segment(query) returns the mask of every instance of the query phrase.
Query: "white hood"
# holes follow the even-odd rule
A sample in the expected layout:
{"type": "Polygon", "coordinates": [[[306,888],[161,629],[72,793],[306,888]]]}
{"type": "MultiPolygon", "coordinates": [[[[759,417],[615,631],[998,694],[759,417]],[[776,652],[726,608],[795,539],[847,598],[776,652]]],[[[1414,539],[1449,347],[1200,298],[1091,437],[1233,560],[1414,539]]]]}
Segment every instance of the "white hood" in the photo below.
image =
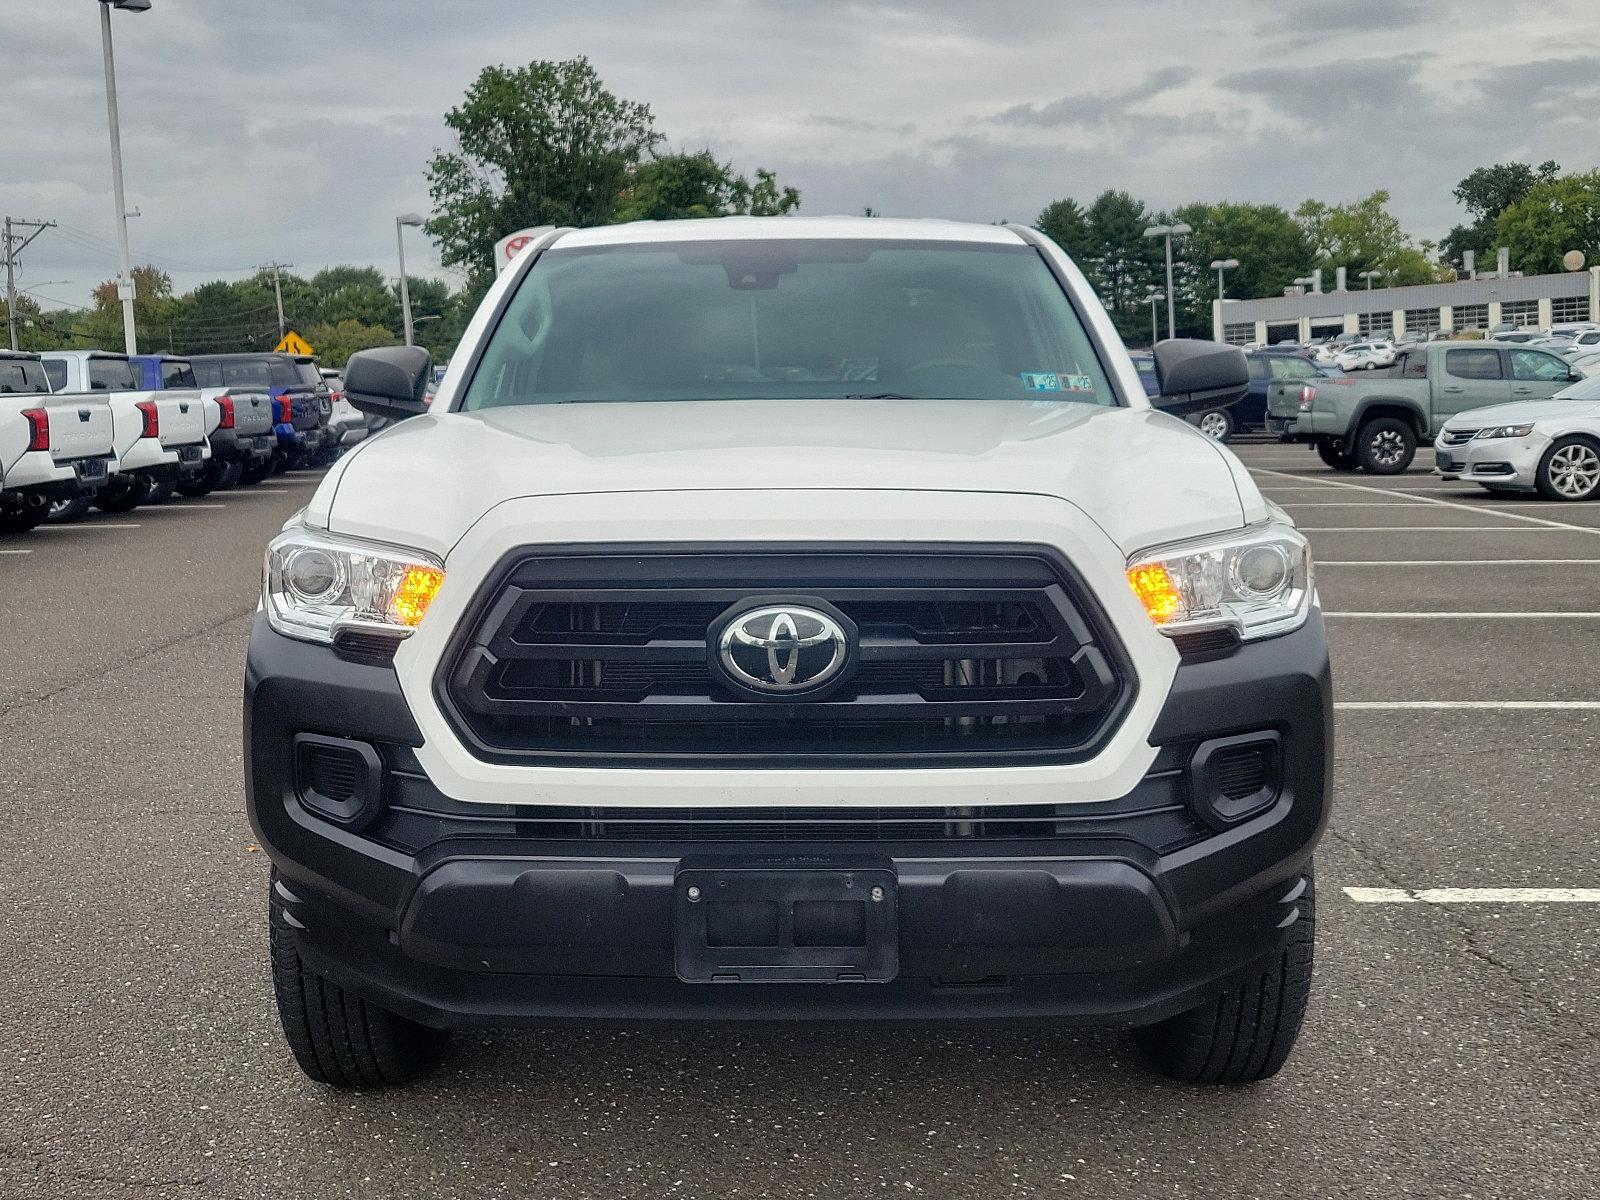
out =
{"type": "Polygon", "coordinates": [[[1465,411],[1450,418],[1445,424],[1445,429],[1474,428],[1500,424],[1520,424],[1545,420],[1560,420],[1577,416],[1600,416],[1600,400],[1587,400],[1546,399],[1511,402],[1465,411]]]}
{"type": "Polygon", "coordinates": [[[1151,410],[1026,401],[765,401],[539,404],[421,416],[399,423],[345,457],[319,488],[306,515],[309,523],[343,533],[445,554],[488,509],[516,498],[622,492],[819,489],[1026,493],[1062,498],[1086,513],[1126,553],[1168,540],[1232,529],[1267,516],[1267,507],[1234,456],[1184,422],[1151,410]]]}

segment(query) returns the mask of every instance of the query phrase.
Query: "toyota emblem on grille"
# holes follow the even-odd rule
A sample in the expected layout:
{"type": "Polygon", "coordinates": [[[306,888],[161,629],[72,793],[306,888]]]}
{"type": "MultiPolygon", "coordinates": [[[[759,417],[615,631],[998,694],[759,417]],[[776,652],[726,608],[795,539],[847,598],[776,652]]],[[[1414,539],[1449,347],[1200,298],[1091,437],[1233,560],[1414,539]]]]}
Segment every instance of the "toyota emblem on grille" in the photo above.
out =
{"type": "Polygon", "coordinates": [[[718,663],[731,682],[763,694],[789,696],[815,691],[837,678],[850,660],[852,637],[840,620],[816,608],[801,604],[771,605],[739,612],[727,620],[716,642],[718,663]]]}

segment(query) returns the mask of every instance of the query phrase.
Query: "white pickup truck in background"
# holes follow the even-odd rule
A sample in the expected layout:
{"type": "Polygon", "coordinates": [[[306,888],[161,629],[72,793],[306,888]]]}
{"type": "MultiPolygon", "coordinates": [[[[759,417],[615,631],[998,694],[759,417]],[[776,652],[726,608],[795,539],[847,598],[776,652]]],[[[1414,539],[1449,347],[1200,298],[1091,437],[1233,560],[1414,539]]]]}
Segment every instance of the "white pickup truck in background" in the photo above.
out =
{"type": "MultiPolygon", "coordinates": [[[[43,353],[40,357],[55,394],[101,396],[109,402],[114,424],[114,451],[117,459],[111,480],[92,502],[104,511],[122,513],[144,504],[166,500],[184,478],[192,478],[203,472],[211,454],[206,439],[204,407],[199,390],[141,390],[137,374],[125,355],[100,351],[70,350],[43,353]]],[[[53,519],[72,519],[83,514],[65,507],[52,513],[53,519]]]]}
{"type": "Polygon", "coordinates": [[[108,401],[98,396],[52,396],[44,369],[37,354],[0,350],[0,533],[24,532],[44,521],[53,503],[90,504],[100,488],[106,487],[113,463],[113,417],[108,401]]]}

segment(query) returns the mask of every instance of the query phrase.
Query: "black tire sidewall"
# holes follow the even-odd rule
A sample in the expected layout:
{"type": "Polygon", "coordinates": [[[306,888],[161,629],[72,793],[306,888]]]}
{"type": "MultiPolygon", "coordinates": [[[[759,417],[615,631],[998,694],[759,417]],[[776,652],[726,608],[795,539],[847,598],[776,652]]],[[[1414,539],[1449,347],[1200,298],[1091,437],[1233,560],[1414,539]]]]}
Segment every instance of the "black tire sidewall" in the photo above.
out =
{"type": "Polygon", "coordinates": [[[1415,459],[1417,444],[1415,431],[1406,421],[1393,417],[1379,417],[1368,421],[1362,426],[1356,440],[1355,457],[1359,466],[1368,473],[1376,475],[1392,475],[1401,474],[1411,466],[1415,459]],[[1393,430],[1404,440],[1407,449],[1402,461],[1392,466],[1376,463],[1370,452],[1371,445],[1375,438],[1386,430],[1393,430]]]}

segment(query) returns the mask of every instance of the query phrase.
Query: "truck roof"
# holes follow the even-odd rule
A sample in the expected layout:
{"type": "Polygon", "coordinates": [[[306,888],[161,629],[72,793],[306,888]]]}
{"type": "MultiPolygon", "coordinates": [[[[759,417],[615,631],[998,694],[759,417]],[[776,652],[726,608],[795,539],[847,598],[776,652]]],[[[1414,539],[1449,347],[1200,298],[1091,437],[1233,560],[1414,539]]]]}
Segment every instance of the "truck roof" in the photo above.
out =
{"type": "Polygon", "coordinates": [[[802,217],[762,217],[734,216],[686,221],[643,221],[575,230],[561,235],[556,245],[570,247],[738,240],[819,239],[855,239],[925,241],[977,244],[1024,245],[1023,238],[1007,227],[930,218],[873,218],[842,216],[802,217]]]}
{"type": "Polygon", "coordinates": [[[95,349],[86,350],[76,349],[43,351],[40,357],[57,359],[70,358],[84,359],[97,358],[126,359],[125,353],[107,351],[95,349]]]}

